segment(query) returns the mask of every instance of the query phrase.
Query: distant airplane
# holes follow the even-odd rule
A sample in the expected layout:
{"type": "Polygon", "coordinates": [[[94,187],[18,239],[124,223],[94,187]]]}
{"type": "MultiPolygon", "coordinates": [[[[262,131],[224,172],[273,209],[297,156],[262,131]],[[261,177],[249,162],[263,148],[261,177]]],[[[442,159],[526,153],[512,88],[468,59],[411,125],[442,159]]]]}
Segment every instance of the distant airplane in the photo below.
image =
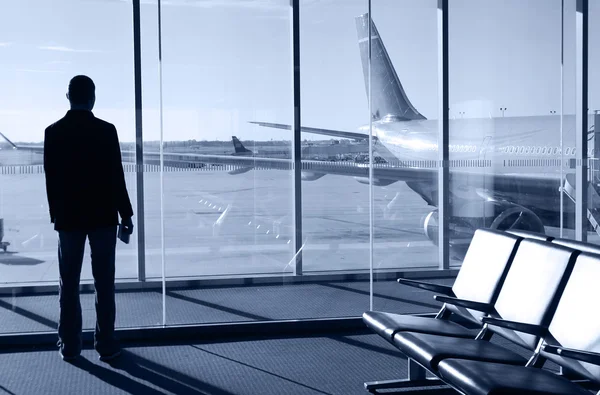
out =
{"type": "Polygon", "coordinates": [[[256,153],[251,150],[247,149],[242,143],[236,136],[232,136],[232,141],[234,148],[233,156],[242,156],[270,158],[282,158],[291,159],[291,150],[287,149],[281,149],[281,146],[272,147],[273,149],[268,148],[264,147],[262,151],[256,153]]]}
{"type": "Polygon", "coordinates": [[[232,136],[232,142],[234,146],[234,151],[235,149],[234,155],[238,155],[245,156],[253,155],[252,151],[247,149],[236,136],[232,136]]]}
{"type": "MultiPolygon", "coordinates": [[[[561,151],[560,119],[558,115],[541,116],[509,117],[450,120],[450,171],[449,184],[450,206],[450,240],[453,256],[462,256],[475,229],[482,227],[504,230],[519,229],[545,233],[545,226],[560,226],[561,193],[567,193],[564,206],[565,225],[573,227],[575,205],[569,198],[575,196],[575,137],[572,130],[566,127],[561,151]]],[[[425,234],[433,243],[437,243],[438,167],[438,120],[427,120],[411,103],[400,82],[374,23],[371,24],[372,36],[368,35],[368,13],[355,18],[365,83],[368,88],[368,44],[371,39],[372,51],[371,68],[373,149],[388,163],[376,163],[373,167],[373,185],[386,186],[402,181],[433,208],[423,223],[425,234]]],[[[237,146],[235,155],[211,155],[180,153],[165,153],[165,159],[177,162],[223,164],[234,167],[230,174],[238,174],[254,169],[293,170],[294,162],[289,159],[258,157],[245,151],[239,153],[237,146]]],[[[333,162],[302,159],[302,180],[314,181],[328,174],[351,176],[361,183],[369,184],[369,165],[346,162],[333,162]]],[[[301,132],[365,141],[369,138],[369,126],[362,126],[359,132],[352,132],[301,126],[301,132]]],[[[600,138],[596,138],[593,126],[588,132],[590,143],[589,157],[596,157],[600,147],[600,138]]],[[[595,217],[595,207],[600,207],[600,199],[594,182],[590,190],[590,214],[595,217]]],[[[291,125],[262,122],[250,122],[261,126],[291,130],[291,125]]],[[[575,115],[564,115],[564,125],[575,125],[575,115]]],[[[11,143],[13,147],[34,150],[41,149],[27,146],[19,147],[11,143]]],[[[156,157],[158,153],[145,153],[145,156],[156,157]]]]}

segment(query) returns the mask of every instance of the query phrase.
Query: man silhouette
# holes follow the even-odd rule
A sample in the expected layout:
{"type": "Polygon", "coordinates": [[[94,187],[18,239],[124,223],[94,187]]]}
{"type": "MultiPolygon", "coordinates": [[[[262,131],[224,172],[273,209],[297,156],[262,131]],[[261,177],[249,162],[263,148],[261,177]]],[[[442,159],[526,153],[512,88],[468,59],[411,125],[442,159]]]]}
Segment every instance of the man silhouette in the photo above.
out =
{"type": "Polygon", "coordinates": [[[95,85],[88,76],[78,75],[70,80],[67,97],[71,108],[64,117],[45,129],[44,152],[44,165],[50,218],[59,237],[58,254],[60,279],[59,288],[60,315],[58,329],[58,344],[60,354],[64,360],[73,360],[81,353],[82,312],[79,297],[79,284],[86,238],[90,243],[92,272],[94,279],[95,293],[96,324],[94,336],[94,347],[104,362],[120,356],[120,348],[114,333],[115,313],[115,255],[118,214],[126,232],[131,233],[133,229],[132,219],[133,213],[124,178],[119,141],[115,126],[96,117],[92,112],[95,102],[95,85]]]}

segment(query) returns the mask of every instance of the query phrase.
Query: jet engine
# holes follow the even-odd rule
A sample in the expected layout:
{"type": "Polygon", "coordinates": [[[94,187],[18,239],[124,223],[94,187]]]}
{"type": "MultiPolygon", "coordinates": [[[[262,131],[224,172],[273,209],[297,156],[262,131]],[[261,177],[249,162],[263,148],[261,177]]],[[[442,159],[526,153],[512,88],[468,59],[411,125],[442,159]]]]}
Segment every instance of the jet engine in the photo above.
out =
{"type": "Polygon", "coordinates": [[[240,167],[229,171],[228,174],[233,175],[237,175],[245,173],[253,169],[253,167],[240,167]]]}
{"type": "MultiPolygon", "coordinates": [[[[481,228],[486,228],[500,230],[524,230],[545,234],[545,229],[541,220],[534,212],[527,208],[513,203],[488,200],[481,202],[470,202],[452,211],[449,221],[449,232],[448,236],[450,245],[451,257],[457,259],[463,259],[476,229],[481,228]]],[[[436,208],[424,217],[423,224],[424,231],[429,240],[438,246],[438,233],[439,215],[436,208]]]]}
{"type": "MultiPolygon", "coordinates": [[[[373,185],[376,186],[387,186],[393,183],[397,182],[397,180],[385,179],[373,178],[373,185]]],[[[354,177],[355,180],[362,184],[370,185],[369,184],[369,178],[367,177],[354,177]]]]}
{"type": "Polygon", "coordinates": [[[306,181],[314,181],[319,179],[326,175],[325,174],[325,173],[305,172],[302,172],[301,175],[301,180],[306,181]]]}

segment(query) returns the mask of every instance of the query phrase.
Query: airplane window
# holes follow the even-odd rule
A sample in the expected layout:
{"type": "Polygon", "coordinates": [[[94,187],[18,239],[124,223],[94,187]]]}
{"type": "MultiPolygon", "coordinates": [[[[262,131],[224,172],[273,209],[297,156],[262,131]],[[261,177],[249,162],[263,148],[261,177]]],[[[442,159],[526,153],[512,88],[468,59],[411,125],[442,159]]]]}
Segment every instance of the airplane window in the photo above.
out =
{"type": "Polygon", "coordinates": [[[567,147],[565,153],[565,155],[570,155],[570,147],[567,147]]]}
{"type": "Polygon", "coordinates": [[[548,148],[544,147],[542,149],[542,154],[546,154],[547,149],[548,148]]]}
{"type": "Polygon", "coordinates": [[[556,146],[554,149],[554,155],[557,155],[558,153],[558,149],[556,146]]]}
{"type": "Polygon", "coordinates": [[[541,147],[537,146],[539,147],[536,147],[535,153],[538,154],[540,154],[541,150],[541,147]]]}
{"type": "Polygon", "coordinates": [[[524,146],[521,146],[519,152],[521,154],[523,154],[524,150],[524,146]]]}

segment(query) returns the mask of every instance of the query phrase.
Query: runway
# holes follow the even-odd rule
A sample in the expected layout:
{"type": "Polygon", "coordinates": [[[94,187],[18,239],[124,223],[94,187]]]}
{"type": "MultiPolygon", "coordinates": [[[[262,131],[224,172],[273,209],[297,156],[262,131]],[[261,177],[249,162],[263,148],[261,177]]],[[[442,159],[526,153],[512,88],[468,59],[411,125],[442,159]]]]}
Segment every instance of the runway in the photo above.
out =
{"type": "MultiPolygon", "coordinates": [[[[171,277],[270,274],[284,274],[293,272],[293,193],[291,172],[275,170],[255,170],[239,175],[231,175],[219,170],[165,171],[163,204],[165,216],[164,240],[165,244],[165,275],[171,277]]],[[[369,270],[369,209],[368,186],[343,176],[326,176],[319,180],[302,183],[303,231],[303,271],[369,270]]],[[[0,282],[5,283],[25,283],[54,282],[58,280],[57,255],[57,235],[49,221],[43,174],[2,174],[0,178],[0,217],[5,219],[5,240],[11,243],[8,253],[0,254],[0,282]]],[[[390,186],[375,188],[374,267],[380,269],[437,266],[437,248],[424,236],[420,221],[431,209],[401,182],[390,186]]],[[[151,278],[162,277],[160,206],[160,180],[158,172],[145,172],[145,208],[146,276],[151,278]]],[[[117,277],[121,279],[137,279],[137,228],[131,244],[117,243],[117,277]]],[[[135,173],[127,172],[126,177],[130,196],[135,209],[136,203],[135,173]]],[[[89,257],[87,252],[81,279],[91,280],[89,257]]]]}

